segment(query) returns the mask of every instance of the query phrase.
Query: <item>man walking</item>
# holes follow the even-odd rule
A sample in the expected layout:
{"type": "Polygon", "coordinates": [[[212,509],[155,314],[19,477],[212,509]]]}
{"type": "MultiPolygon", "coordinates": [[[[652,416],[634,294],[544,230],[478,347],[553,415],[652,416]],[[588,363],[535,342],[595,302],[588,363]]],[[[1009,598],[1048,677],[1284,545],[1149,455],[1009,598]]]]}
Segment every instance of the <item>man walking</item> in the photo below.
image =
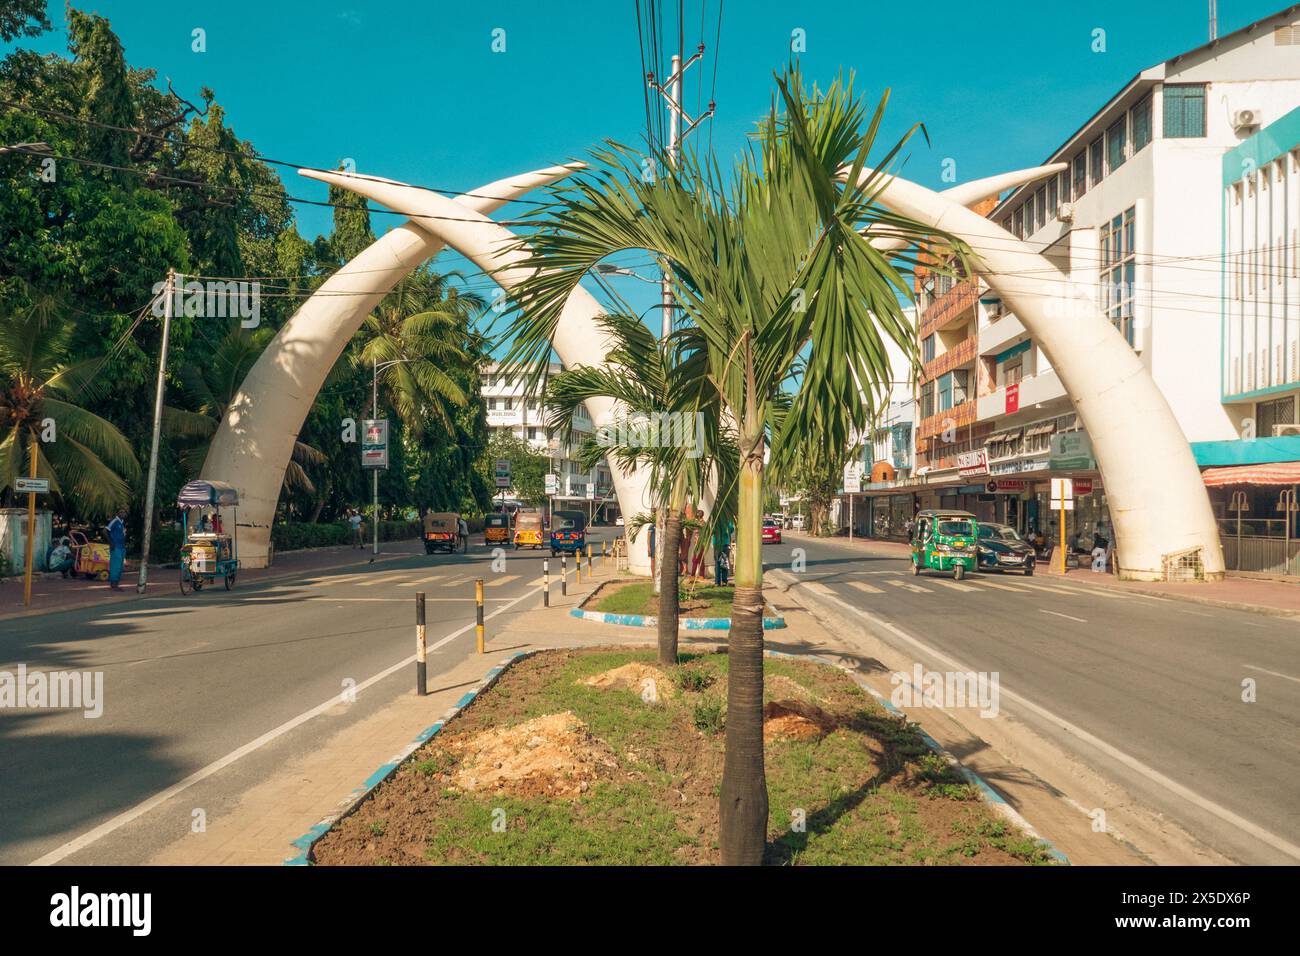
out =
{"type": "Polygon", "coordinates": [[[720,521],[715,527],[713,534],[713,540],[715,576],[715,586],[727,586],[730,558],[730,542],[733,525],[728,521],[724,527],[720,521]]]}
{"type": "Polygon", "coordinates": [[[126,539],[124,519],[127,513],[126,509],[120,509],[106,527],[110,548],[109,579],[110,588],[114,590],[120,590],[120,580],[124,564],[126,539]]]}

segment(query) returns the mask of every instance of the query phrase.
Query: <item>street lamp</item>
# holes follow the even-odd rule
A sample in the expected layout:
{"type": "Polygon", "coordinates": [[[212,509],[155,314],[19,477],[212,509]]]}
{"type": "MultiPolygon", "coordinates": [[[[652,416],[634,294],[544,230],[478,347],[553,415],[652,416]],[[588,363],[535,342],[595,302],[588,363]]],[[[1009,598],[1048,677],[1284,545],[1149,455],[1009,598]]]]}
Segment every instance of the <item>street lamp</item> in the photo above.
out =
{"type": "MultiPolygon", "coordinates": [[[[378,468],[373,468],[372,473],[372,507],[373,511],[372,520],[373,527],[372,534],[372,555],[378,555],[379,533],[378,468]]],[[[379,370],[399,364],[408,363],[417,359],[403,358],[380,363],[376,362],[373,366],[372,387],[372,417],[377,417],[378,410],[377,401],[377,378],[379,370]]],[[[386,440],[391,440],[391,430],[386,435],[386,440]]]]}
{"type": "Polygon", "coordinates": [[[611,263],[598,263],[593,267],[593,271],[601,275],[615,275],[634,278],[655,285],[660,285],[662,280],[656,279],[651,279],[640,275],[632,270],[621,267],[611,263]]]}

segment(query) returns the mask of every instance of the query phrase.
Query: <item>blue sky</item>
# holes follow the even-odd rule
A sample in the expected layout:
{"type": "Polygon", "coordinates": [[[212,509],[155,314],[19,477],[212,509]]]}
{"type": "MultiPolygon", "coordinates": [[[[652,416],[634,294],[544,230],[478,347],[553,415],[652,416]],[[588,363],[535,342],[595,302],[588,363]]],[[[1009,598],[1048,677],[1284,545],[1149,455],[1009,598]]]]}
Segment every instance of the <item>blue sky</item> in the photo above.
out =
{"type": "MultiPolygon", "coordinates": [[[[362,172],[445,188],[466,189],[517,172],[580,156],[605,137],[638,144],[644,135],[645,111],[634,0],[445,2],[294,0],[175,2],[100,0],[85,7],[107,17],[121,38],[131,65],[154,68],[182,94],[196,99],[200,86],[212,86],[237,132],[269,157],[326,167],[350,156],[362,172]],[[206,30],[207,52],[191,51],[191,30],[206,30]],[[491,51],[495,28],[505,29],[506,52],[491,51]]],[[[891,144],[913,122],[924,121],[932,143],[914,138],[906,168],[909,178],[939,186],[943,160],[952,158],[959,182],[1039,162],[1138,70],[1207,40],[1207,0],[1096,0],[1080,3],[999,0],[925,3],[724,0],[720,42],[714,47],[718,0],[685,0],[685,48],[697,46],[704,12],[706,56],[688,75],[684,97],[688,112],[709,98],[716,58],[716,117],[711,140],[726,164],[770,99],[773,72],[788,60],[792,30],[804,30],[807,50],[800,56],[807,78],[826,83],[842,68],[856,70],[860,91],[872,98],[892,87],[888,124],[880,143],[891,144]],[[1106,52],[1092,50],[1097,28],[1105,30],[1106,52]]],[[[1218,0],[1220,35],[1284,8],[1281,0],[1218,0]]],[[[23,45],[64,53],[63,3],[50,3],[56,30],[23,45]]],[[[309,238],[329,228],[329,209],[299,205],[299,229],[309,238]]],[[[294,196],[323,200],[325,187],[285,171],[286,184],[294,196]]],[[[636,305],[653,302],[653,287],[625,279],[618,287],[636,305]]],[[[665,45],[676,44],[676,3],[665,4],[665,45]]],[[[708,144],[708,121],[694,134],[697,146],[708,144]]],[[[375,216],[379,232],[399,220],[375,216]]]]}

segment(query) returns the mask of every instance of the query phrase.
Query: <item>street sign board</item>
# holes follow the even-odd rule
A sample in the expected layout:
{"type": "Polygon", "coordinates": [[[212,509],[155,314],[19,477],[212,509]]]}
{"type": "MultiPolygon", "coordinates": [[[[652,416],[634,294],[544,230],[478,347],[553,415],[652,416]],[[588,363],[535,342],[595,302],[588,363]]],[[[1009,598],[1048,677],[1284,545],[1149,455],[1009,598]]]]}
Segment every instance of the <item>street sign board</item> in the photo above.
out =
{"type": "Polygon", "coordinates": [[[586,485],[585,494],[585,498],[588,500],[595,500],[595,485],[590,483],[586,485]]]}
{"type": "Polygon", "coordinates": [[[511,484],[511,464],[509,460],[505,459],[497,459],[495,463],[495,486],[498,488],[509,488],[511,484]]]}
{"type": "Polygon", "coordinates": [[[843,476],[843,489],[846,494],[854,494],[861,493],[862,487],[862,466],[860,462],[853,461],[846,464],[843,476]]]}
{"type": "Polygon", "coordinates": [[[552,473],[545,474],[545,494],[550,496],[559,494],[559,475],[552,473]]]}
{"type": "Polygon", "coordinates": [[[1050,484],[1050,495],[1052,499],[1068,499],[1073,497],[1073,483],[1072,479],[1066,478],[1052,478],[1050,484]]]}
{"type": "Polygon", "coordinates": [[[387,469],[389,465],[389,457],[388,440],[389,436],[388,419],[362,420],[363,437],[361,443],[362,469],[387,469]]]}
{"type": "Polygon", "coordinates": [[[24,478],[20,477],[15,479],[15,492],[21,494],[29,493],[44,494],[49,492],[49,479],[24,478]]]}
{"type": "Polygon", "coordinates": [[[1088,434],[1082,430],[1054,434],[1051,438],[1049,465],[1051,469],[1059,471],[1071,471],[1090,470],[1096,467],[1088,434]]]}

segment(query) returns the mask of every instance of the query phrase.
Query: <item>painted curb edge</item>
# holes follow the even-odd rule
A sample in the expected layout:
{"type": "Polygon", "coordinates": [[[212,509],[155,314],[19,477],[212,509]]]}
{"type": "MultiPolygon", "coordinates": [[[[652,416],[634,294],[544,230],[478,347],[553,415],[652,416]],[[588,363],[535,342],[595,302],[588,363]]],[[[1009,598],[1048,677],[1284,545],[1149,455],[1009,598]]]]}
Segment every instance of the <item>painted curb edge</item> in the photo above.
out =
{"type": "MultiPolygon", "coordinates": [[[[595,623],[651,628],[657,627],[657,615],[648,615],[619,614],[607,612],[584,611],[579,608],[570,610],[570,616],[595,623]]],[[[681,617],[679,621],[679,630],[720,630],[725,631],[730,629],[730,618],[693,618],[681,617]]],[[[787,626],[783,616],[763,617],[763,630],[781,629],[787,626]]]]}
{"type": "Polygon", "coordinates": [[[855,672],[839,662],[814,654],[801,654],[764,649],[765,656],[795,659],[810,659],[845,672],[862,690],[870,694],[892,716],[902,719],[913,726],[929,748],[941,756],[962,775],[965,780],[979,791],[983,800],[1012,823],[1045,848],[1052,857],[1064,865],[1072,865],[1067,856],[1056,847],[1053,842],[1044,837],[994,789],[975,772],[962,764],[956,758],[888,699],[869,685],[855,672]]]}
{"type": "Polygon", "coordinates": [[[520,660],[537,652],[520,652],[504,659],[487,673],[477,687],[465,694],[432,725],[419,733],[411,742],[373,773],[337,805],[337,809],[314,825],[305,833],[290,843],[298,854],[284,859],[282,866],[308,866],[312,864],[311,853],[316,843],[340,821],[348,816],[367,800],[378,786],[392,776],[411,754],[435,736],[449,721],[460,713],[482,693],[491,688],[505,671],[520,660]]]}

